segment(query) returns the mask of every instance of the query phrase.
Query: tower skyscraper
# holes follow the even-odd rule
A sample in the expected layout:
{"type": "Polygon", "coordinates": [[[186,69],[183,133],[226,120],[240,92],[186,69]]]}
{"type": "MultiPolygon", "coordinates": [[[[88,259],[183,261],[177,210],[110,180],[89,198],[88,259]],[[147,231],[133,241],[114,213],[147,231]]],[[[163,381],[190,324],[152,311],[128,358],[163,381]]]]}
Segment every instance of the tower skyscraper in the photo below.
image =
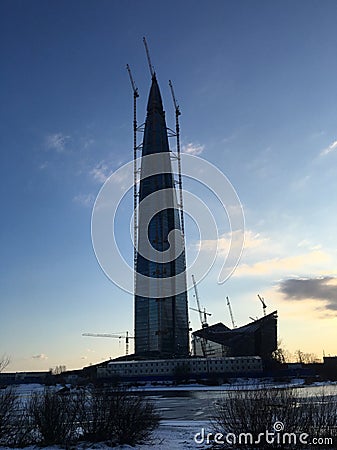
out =
{"type": "Polygon", "coordinates": [[[138,235],[136,265],[135,302],[135,352],[136,356],[148,357],[152,356],[165,357],[187,356],[189,352],[189,338],[186,281],[186,271],[185,252],[175,188],[175,182],[173,177],[166,122],[161,96],[155,73],[153,73],[151,87],[147,107],[147,112],[142,149],[141,172],[139,187],[138,235]]]}

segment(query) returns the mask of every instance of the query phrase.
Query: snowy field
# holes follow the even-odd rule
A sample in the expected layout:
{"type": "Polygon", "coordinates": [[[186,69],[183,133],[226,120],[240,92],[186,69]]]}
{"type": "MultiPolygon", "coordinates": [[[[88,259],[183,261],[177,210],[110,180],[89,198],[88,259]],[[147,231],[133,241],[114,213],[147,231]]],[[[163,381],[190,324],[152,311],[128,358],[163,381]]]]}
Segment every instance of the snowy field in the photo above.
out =
{"type": "MultiPolygon", "coordinates": [[[[162,421],[158,429],[154,431],[152,436],[149,442],[133,447],[127,445],[112,447],[116,450],[136,449],[143,450],[186,450],[206,449],[211,446],[204,444],[205,445],[197,444],[194,440],[195,433],[199,433],[202,427],[209,430],[207,422],[202,421],[198,422],[194,421],[170,421],[162,421]]],[[[112,448],[104,444],[86,444],[77,444],[75,449],[84,450],[88,449],[107,450],[112,448]]],[[[62,449],[62,447],[56,446],[51,446],[49,447],[42,447],[47,450],[57,450],[62,449]]],[[[37,450],[38,447],[34,446],[29,446],[23,450],[37,450]]],[[[12,450],[7,447],[0,447],[1,449],[12,450]]]]}

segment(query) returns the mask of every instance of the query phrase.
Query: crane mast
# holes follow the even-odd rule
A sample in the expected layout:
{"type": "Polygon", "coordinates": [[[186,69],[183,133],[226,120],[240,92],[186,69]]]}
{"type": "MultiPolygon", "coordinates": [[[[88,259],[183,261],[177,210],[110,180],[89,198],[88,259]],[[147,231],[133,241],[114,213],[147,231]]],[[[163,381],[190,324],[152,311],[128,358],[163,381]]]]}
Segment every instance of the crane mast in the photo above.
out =
{"type": "Polygon", "coordinates": [[[192,273],[192,278],[195,294],[196,301],[197,303],[197,310],[199,313],[200,320],[202,327],[203,325],[203,317],[201,308],[199,298],[197,287],[194,276],[192,273]]]}
{"type": "Polygon", "coordinates": [[[175,133],[177,144],[177,150],[178,172],[179,199],[180,216],[181,224],[181,230],[184,238],[185,230],[184,225],[183,202],[182,182],[181,165],[181,160],[180,137],[180,130],[179,117],[181,114],[180,108],[176,100],[172,82],[173,81],[169,80],[169,84],[174,105],[176,122],[175,125],[176,128],[175,133]]]}
{"type": "Polygon", "coordinates": [[[236,327],[234,319],[232,310],[230,301],[228,296],[226,297],[227,303],[227,307],[228,305],[231,320],[233,328],[237,328],[236,327]]]}
{"type": "Polygon", "coordinates": [[[262,298],[259,294],[257,295],[262,304],[264,318],[266,315],[266,309],[267,307],[263,297],[262,298]]]}
{"type": "Polygon", "coordinates": [[[138,223],[137,200],[138,196],[137,189],[137,176],[138,172],[137,163],[137,148],[138,150],[137,141],[137,133],[138,129],[137,120],[137,99],[139,95],[138,89],[133,78],[131,70],[128,63],[126,66],[129,76],[131,84],[133,91],[133,151],[134,161],[133,165],[134,171],[134,181],[133,185],[134,191],[134,216],[133,221],[134,237],[134,293],[136,293],[136,283],[137,261],[137,250],[138,228],[138,223]]]}
{"type": "MultiPolygon", "coordinates": [[[[207,315],[211,316],[211,313],[207,313],[205,307],[203,311],[202,310],[200,304],[199,296],[198,294],[197,285],[195,281],[194,275],[192,275],[192,279],[194,288],[196,301],[197,305],[197,309],[193,308],[189,308],[198,312],[202,328],[206,328],[208,327],[207,320],[207,315]]],[[[207,339],[206,339],[202,337],[200,340],[202,352],[204,357],[207,357],[207,339]]]]}

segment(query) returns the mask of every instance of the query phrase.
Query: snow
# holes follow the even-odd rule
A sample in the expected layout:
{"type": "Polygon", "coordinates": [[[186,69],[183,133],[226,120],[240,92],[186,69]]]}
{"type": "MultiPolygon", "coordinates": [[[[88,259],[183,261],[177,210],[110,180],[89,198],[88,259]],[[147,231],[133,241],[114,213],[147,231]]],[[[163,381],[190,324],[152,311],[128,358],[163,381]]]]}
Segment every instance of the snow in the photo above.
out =
{"type": "MultiPolygon", "coordinates": [[[[194,436],[204,428],[207,432],[211,431],[211,427],[210,423],[207,419],[201,420],[181,420],[170,419],[168,420],[161,420],[159,427],[153,432],[151,437],[148,442],[133,447],[126,445],[114,447],[115,450],[128,450],[132,449],[147,450],[194,450],[209,449],[210,445],[206,443],[200,445],[194,441],[194,436]]],[[[231,384],[226,384],[219,386],[206,386],[197,384],[171,385],[152,385],[148,384],[137,388],[132,389],[136,391],[142,391],[153,392],[153,395],[157,395],[162,391],[166,392],[169,391],[228,391],[244,389],[244,390],[271,387],[297,387],[306,388],[311,387],[316,388],[327,386],[335,388],[337,382],[318,382],[308,386],[304,384],[304,379],[293,379],[288,383],[278,383],[265,379],[239,379],[231,380],[231,384]]],[[[31,384],[17,386],[18,393],[24,397],[35,391],[42,391],[45,387],[42,385],[31,384]]],[[[111,448],[103,443],[89,445],[87,442],[82,444],[77,444],[76,448],[80,450],[92,449],[101,450],[107,450],[111,448]]],[[[45,447],[46,450],[59,450],[63,447],[55,446],[45,447]]],[[[25,447],[25,450],[36,450],[35,446],[25,447]]],[[[11,450],[4,447],[0,447],[2,449],[11,450]]],[[[57,386],[58,389],[63,386],[57,386]]]]}
{"type": "Polygon", "coordinates": [[[243,389],[245,390],[263,388],[269,387],[273,388],[288,387],[298,387],[304,385],[305,381],[304,379],[293,379],[288,383],[283,383],[275,382],[269,379],[253,378],[249,379],[234,379],[229,383],[215,386],[211,386],[198,384],[167,385],[163,384],[154,385],[148,384],[142,386],[130,388],[134,391],[154,391],[156,392],[167,391],[226,391],[243,389]]]}
{"type": "MultiPolygon", "coordinates": [[[[197,444],[194,440],[195,434],[200,432],[202,427],[208,430],[210,424],[206,421],[185,421],[163,420],[158,429],[154,431],[148,443],[139,444],[135,447],[125,445],[114,447],[115,450],[125,450],[129,449],[150,450],[198,450],[209,448],[209,445],[197,444]]],[[[84,444],[79,444],[75,447],[79,450],[84,449],[108,450],[112,448],[103,443],[90,445],[86,443],[84,444]]],[[[44,450],[59,450],[63,447],[55,446],[51,446],[47,447],[44,447],[44,450]]],[[[36,450],[37,447],[33,446],[29,446],[23,450],[36,450]]],[[[13,450],[6,447],[0,447],[5,450],[13,450]]]]}

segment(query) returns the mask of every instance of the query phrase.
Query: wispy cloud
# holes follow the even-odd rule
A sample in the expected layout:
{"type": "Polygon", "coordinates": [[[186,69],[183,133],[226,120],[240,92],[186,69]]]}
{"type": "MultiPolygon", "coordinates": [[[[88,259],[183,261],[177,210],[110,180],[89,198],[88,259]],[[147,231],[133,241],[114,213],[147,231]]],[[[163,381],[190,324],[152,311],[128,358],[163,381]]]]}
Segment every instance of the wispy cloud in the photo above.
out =
{"type": "Polygon", "coordinates": [[[300,301],[311,300],[315,300],[324,304],[324,308],[333,311],[337,312],[337,278],[329,276],[324,277],[308,278],[291,278],[281,281],[278,290],[284,295],[285,299],[293,301],[296,300],[300,301]]]}
{"type": "Polygon", "coordinates": [[[308,248],[310,250],[318,250],[322,248],[323,247],[319,244],[314,244],[311,242],[305,239],[302,239],[297,245],[298,247],[303,248],[308,248]]]}
{"type": "Polygon", "coordinates": [[[245,164],[247,171],[251,172],[260,178],[270,177],[270,175],[274,170],[273,157],[272,150],[272,146],[269,146],[259,152],[256,157],[248,160],[245,164]]]}
{"type": "MultiPolygon", "coordinates": [[[[253,232],[252,230],[245,230],[244,235],[244,253],[253,251],[254,255],[264,253],[269,253],[272,249],[275,250],[275,246],[268,237],[262,236],[261,234],[253,232]]],[[[216,245],[219,253],[226,255],[229,250],[231,245],[241,245],[241,232],[232,231],[234,232],[225,233],[219,237],[218,241],[210,240],[204,240],[202,244],[205,251],[213,251],[216,245]]],[[[200,247],[202,243],[198,243],[198,247],[200,247]]]]}
{"type": "Polygon", "coordinates": [[[93,206],[95,200],[95,196],[92,194],[78,194],[80,195],[76,195],[73,199],[74,202],[86,207],[90,207],[93,206]]]}
{"type": "Polygon", "coordinates": [[[325,156],[334,151],[337,150],[337,140],[335,140],[327,147],[320,152],[320,156],[325,156]]]}
{"type": "Polygon", "coordinates": [[[240,264],[235,272],[235,276],[260,276],[290,274],[316,272],[325,265],[326,266],[331,263],[331,257],[325,251],[317,250],[297,255],[284,257],[282,258],[273,258],[260,261],[250,264],[240,264]]]}
{"type": "Polygon", "coordinates": [[[182,149],[183,153],[189,154],[192,155],[200,155],[204,150],[204,145],[202,145],[191,143],[186,144],[188,145],[184,145],[182,149]]]}
{"type": "Polygon", "coordinates": [[[45,360],[48,359],[48,356],[42,353],[41,354],[33,355],[32,358],[33,359],[45,360]]]}
{"type": "Polygon", "coordinates": [[[44,170],[48,168],[49,166],[49,162],[47,161],[45,161],[41,163],[38,167],[40,170],[44,170]]]}
{"type": "Polygon", "coordinates": [[[92,176],[94,180],[100,183],[104,183],[109,177],[112,173],[112,171],[108,164],[103,160],[96,164],[94,168],[90,171],[90,175],[92,176]]]}
{"type": "Polygon", "coordinates": [[[59,153],[65,152],[66,148],[66,147],[70,140],[70,136],[68,136],[62,133],[53,133],[55,134],[51,134],[46,137],[46,145],[48,149],[53,150],[59,153]]]}

